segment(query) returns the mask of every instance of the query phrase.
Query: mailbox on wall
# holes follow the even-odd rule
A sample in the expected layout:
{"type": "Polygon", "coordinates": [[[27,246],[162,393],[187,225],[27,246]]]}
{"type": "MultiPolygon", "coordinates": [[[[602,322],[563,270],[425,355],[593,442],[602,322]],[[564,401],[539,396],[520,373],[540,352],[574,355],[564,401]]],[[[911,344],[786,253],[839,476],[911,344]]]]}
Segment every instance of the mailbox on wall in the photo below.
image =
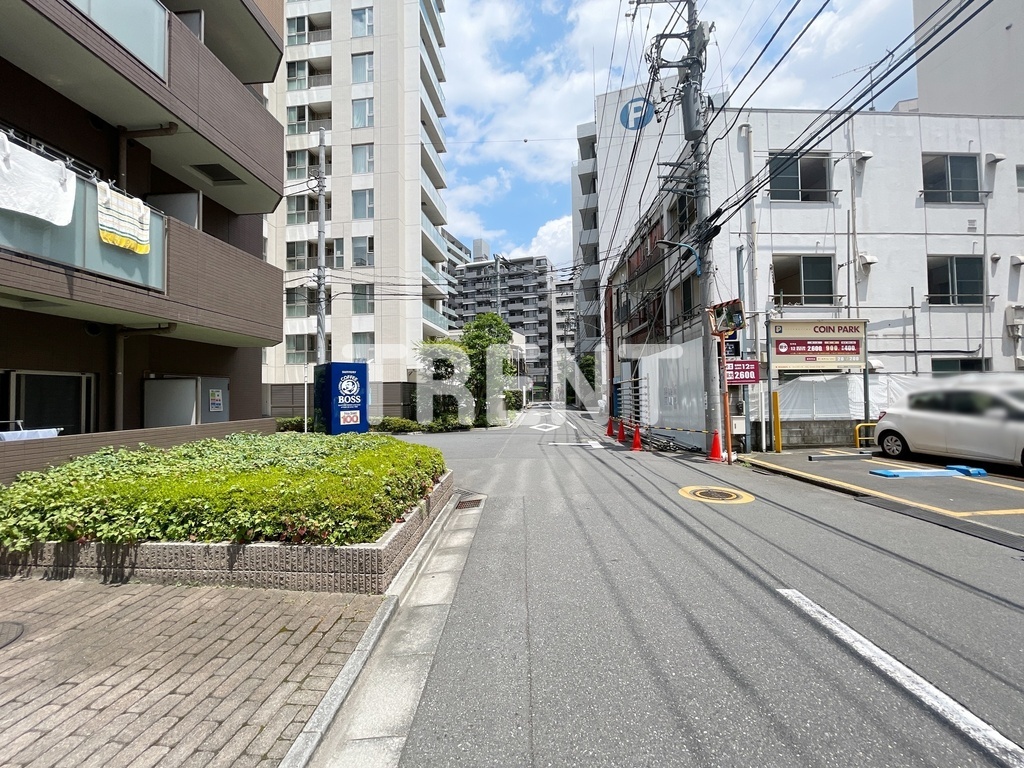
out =
{"type": "Polygon", "coordinates": [[[314,430],[334,435],[346,432],[367,432],[369,428],[369,400],[368,367],[366,363],[333,362],[315,366],[314,373],[315,404],[314,409],[314,430]]]}

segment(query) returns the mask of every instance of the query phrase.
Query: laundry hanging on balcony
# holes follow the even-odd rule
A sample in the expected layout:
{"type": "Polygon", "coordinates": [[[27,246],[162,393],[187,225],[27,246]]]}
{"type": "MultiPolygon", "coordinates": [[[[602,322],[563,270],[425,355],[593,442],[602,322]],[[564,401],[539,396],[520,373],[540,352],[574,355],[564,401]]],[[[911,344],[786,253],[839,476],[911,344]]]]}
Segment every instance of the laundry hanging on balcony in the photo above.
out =
{"type": "Polygon", "coordinates": [[[141,199],[122,194],[110,188],[107,182],[97,182],[97,194],[98,224],[101,241],[141,254],[148,254],[150,250],[150,210],[141,199]]]}
{"type": "Polygon", "coordinates": [[[48,159],[13,143],[4,133],[0,132],[0,209],[13,211],[44,220],[58,226],[66,226],[72,221],[76,194],[76,176],[61,162],[48,159]]]}

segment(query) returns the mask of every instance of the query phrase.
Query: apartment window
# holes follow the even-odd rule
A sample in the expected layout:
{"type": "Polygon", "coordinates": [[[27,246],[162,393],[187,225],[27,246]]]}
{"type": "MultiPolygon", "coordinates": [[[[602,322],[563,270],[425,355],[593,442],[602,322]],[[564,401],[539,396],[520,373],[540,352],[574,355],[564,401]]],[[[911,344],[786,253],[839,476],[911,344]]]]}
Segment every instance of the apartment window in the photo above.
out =
{"type": "Polygon", "coordinates": [[[307,43],[307,17],[287,18],[287,45],[302,45],[307,43]]]}
{"type": "Polygon", "coordinates": [[[374,284],[354,284],[352,287],[353,292],[352,299],[352,311],[354,315],[369,314],[374,314],[374,284]]]}
{"type": "Polygon", "coordinates": [[[351,57],[352,61],[352,83],[365,83],[373,81],[373,52],[369,53],[357,54],[351,57]]]}
{"type": "Polygon", "coordinates": [[[287,62],[287,90],[302,90],[307,88],[308,62],[305,61],[287,62]]]}
{"type": "Polygon", "coordinates": [[[304,242],[286,242],[286,270],[292,271],[297,270],[303,270],[307,268],[307,253],[308,243],[304,242]]]}
{"type": "Polygon", "coordinates": [[[300,224],[305,224],[307,221],[307,210],[313,208],[309,203],[309,198],[304,195],[298,195],[287,197],[287,225],[300,224]]]}
{"type": "Polygon", "coordinates": [[[983,303],[983,261],[981,256],[928,256],[928,302],[933,305],[977,305],[983,303]]]}
{"type": "Polygon", "coordinates": [[[374,189],[352,190],[352,219],[372,219],[374,216],[374,189]]]}
{"type": "Polygon", "coordinates": [[[1018,191],[1024,191],[1024,165],[1016,165],[1016,175],[1018,191]]]}
{"type": "Polygon", "coordinates": [[[363,236],[361,237],[353,237],[352,246],[353,251],[352,256],[352,261],[353,267],[365,267],[374,265],[374,236],[363,236]]]}
{"type": "Polygon", "coordinates": [[[770,184],[770,197],[774,200],[788,200],[806,202],[828,202],[830,193],[829,182],[830,156],[826,153],[809,153],[802,155],[781,152],[770,154],[769,160],[770,184]]]}
{"type": "Polygon", "coordinates": [[[373,173],[374,169],[374,144],[360,144],[352,146],[352,174],[360,174],[373,173]]]}
{"type": "Polygon", "coordinates": [[[308,115],[306,106],[296,106],[294,107],[288,107],[286,111],[287,125],[287,134],[292,135],[308,133],[307,125],[308,115]]]}
{"type": "Polygon", "coordinates": [[[924,201],[928,203],[936,203],[979,202],[979,177],[977,157],[972,155],[954,155],[924,154],[922,158],[924,201]]]}
{"type": "Polygon", "coordinates": [[[353,358],[354,362],[372,362],[374,358],[374,347],[375,337],[373,332],[358,332],[352,334],[353,358]]]}
{"type": "MultiPolygon", "coordinates": [[[[285,339],[286,347],[286,364],[307,364],[316,362],[316,335],[286,335],[285,339]]],[[[332,359],[332,339],[330,334],[325,335],[325,357],[328,362],[332,359]]]]}
{"type": "Polygon", "coordinates": [[[374,31],[373,26],[373,8],[352,9],[352,37],[361,37],[372,36],[374,31]]]}
{"type": "Polygon", "coordinates": [[[356,99],[352,101],[352,116],[353,120],[352,124],[352,128],[373,127],[374,125],[373,98],[365,98],[363,99],[356,99]]]}
{"type": "Polygon", "coordinates": [[[344,238],[338,238],[333,241],[333,252],[330,252],[331,245],[329,244],[326,246],[329,251],[326,259],[326,263],[329,268],[340,269],[344,268],[344,238]]]}
{"type": "MultiPolygon", "coordinates": [[[[304,317],[308,316],[307,288],[303,287],[286,289],[286,311],[285,316],[290,318],[297,317],[304,317]]],[[[314,309],[315,307],[315,295],[314,297],[314,309]]]]}
{"type": "Polygon", "coordinates": [[[788,255],[772,257],[775,291],[774,300],[776,304],[791,305],[830,305],[835,303],[833,273],[834,275],[833,256],[801,256],[788,255]]]}
{"type": "Polygon", "coordinates": [[[287,176],[288,180],[303,180],[308,178],[308,167],[309,153],[306,151],[290,151],[286,153],[286,160],[287,176]]]}

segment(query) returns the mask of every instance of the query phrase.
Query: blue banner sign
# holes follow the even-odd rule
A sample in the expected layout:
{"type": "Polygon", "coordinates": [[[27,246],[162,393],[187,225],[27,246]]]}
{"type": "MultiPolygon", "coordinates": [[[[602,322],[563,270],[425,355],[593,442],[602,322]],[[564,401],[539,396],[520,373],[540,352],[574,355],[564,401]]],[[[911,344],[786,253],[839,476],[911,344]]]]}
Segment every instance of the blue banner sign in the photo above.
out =
{"type": "Polygon", "coordinates": [[[369,396],[368,367],[366,363],[333,362],[315,366],[314,373],[315,406],[314,411],[314,429],[334,435],[346,432],[367,432],[369,428],[369,396]]]}

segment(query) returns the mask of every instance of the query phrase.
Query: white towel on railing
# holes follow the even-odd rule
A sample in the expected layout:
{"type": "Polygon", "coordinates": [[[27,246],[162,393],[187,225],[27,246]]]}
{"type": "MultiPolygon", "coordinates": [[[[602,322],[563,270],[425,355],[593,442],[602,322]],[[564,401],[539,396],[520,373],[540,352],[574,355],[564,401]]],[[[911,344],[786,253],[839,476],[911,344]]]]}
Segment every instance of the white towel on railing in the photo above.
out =
{"type": "Polygon", "coordinates": [[[104,242],[141,254],[150,253],[150,210],[141,199],[122,194],[110,188],[107,182],[97,182],[98,223],[100,236],[104,242]]]}
{"type": "Polygon", "coordinates": [[[0,209],[10,210],[44,220],[58,226],[66,226],[72,219],[76,193],[76,177],[62,162],[49,160],[10,141],[4,133],[0,132],[0,209]]]}

